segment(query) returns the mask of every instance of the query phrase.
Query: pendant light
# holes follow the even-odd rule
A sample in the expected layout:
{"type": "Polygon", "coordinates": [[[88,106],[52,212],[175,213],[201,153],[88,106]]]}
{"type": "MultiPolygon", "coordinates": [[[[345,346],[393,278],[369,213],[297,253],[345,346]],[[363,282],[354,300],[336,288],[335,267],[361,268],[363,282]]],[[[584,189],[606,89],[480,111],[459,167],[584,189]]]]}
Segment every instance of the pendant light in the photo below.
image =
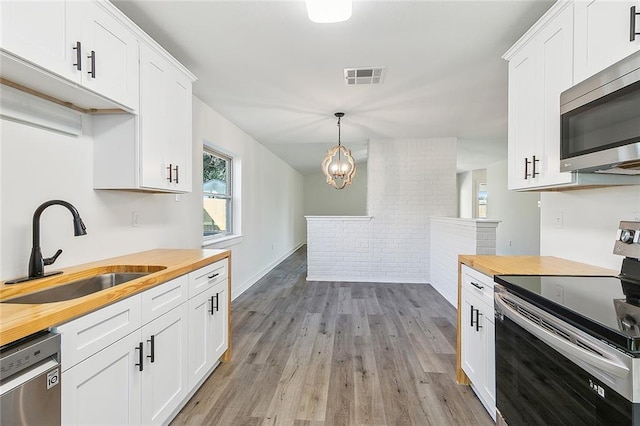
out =
{"type": "Polygon", "coordinates": [[[326,178],[326,183],[339,190],[350,184],[356,173],[356,165],[349,149],[341,145],[341,119],[345,114],[341,112],[336,112],[338,131],[338,144],[327,151],[327,154],[322,163],[322,170],[326,178]]]}

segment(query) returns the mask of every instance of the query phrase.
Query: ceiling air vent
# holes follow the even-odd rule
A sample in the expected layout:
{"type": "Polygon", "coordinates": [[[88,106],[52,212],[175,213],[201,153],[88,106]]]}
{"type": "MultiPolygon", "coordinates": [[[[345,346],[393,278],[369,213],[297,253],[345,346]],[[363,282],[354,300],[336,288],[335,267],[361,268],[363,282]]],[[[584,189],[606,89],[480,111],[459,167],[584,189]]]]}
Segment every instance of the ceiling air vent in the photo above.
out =
{"type": "Polygon", "coordinates": [[[381,84],[383,81],[386,67],[366,67],[362,68],[344,68],[344,76],[346,85],[362,85],[381,84]]]}

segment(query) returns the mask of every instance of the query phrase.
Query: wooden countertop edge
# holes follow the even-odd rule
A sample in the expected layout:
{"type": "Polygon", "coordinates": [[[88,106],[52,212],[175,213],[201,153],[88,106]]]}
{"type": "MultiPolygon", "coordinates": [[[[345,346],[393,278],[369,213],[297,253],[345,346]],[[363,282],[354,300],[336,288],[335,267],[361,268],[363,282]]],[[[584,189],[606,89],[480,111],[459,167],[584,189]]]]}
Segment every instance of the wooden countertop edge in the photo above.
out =
{"type": "Polygon", "coordinates": [[[193,249],[156,249],[112,258],[62,269],[63,274],[19,284],[0,284],[0,300],[6,299],[52,287],[83,277],[83,271],[94,271],[104,267],[116,265],[141,265],[166,266],[166,268],[123,284],[79,298],[60,302],[35,305],[0,303],[0,346],[4,345],[39,331],[68,321],[178,277],[225,258],[230,258],[231,252],[227,250],[193,249]]]}
{"type": "MultiPolygon", "coordinates": [[[[586,264],[552,256],[505,256],[483,255],[458,255],[458,308],[462,302],[462,264],[466,265],[492,278],[496,275],[506,274],[537,275],[569,275],[614,276],[618,275],[618,271],[586,264]]],[[[469,380],[462,368],[461,351],[461,310],[457,309],[457,334],[456,339],[457,343],[456,356],[456,380],[458,384],[470,384],[469,380]]]]}

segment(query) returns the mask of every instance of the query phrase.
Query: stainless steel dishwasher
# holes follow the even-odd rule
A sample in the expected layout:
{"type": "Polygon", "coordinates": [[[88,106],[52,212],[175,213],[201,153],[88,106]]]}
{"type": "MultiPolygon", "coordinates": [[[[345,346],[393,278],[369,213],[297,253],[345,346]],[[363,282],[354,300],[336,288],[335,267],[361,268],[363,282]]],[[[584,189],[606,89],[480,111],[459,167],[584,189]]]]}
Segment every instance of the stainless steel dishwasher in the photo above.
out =
{"type": "Polygon", "coordinates": [[[4,426],[15,425],[61,425],[60,346],[60,335],[46,331],[42,331],[7,345],[0,347],[0,424],[4,426]]]}

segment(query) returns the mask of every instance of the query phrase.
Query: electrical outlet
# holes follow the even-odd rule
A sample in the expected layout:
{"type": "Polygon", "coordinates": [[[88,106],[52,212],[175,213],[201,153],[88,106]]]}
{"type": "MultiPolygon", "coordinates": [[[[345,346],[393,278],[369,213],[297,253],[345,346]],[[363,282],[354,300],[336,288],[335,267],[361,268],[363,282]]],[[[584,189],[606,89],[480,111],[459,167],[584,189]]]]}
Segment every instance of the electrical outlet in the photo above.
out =
{"type": "Polygon", "coordinates": [[[562,229],[563,227],[563,213],[561,210],[559,213],[558,211],[554,217],[554,228],[558,229],[562,229]]]}
{"type": "Polygon", "coordinates": [[[141,225],[140,218],[140,213],[137,211],[133,211],[132,214],[132,226],[134,227],[138,227],[141,225]]]}

